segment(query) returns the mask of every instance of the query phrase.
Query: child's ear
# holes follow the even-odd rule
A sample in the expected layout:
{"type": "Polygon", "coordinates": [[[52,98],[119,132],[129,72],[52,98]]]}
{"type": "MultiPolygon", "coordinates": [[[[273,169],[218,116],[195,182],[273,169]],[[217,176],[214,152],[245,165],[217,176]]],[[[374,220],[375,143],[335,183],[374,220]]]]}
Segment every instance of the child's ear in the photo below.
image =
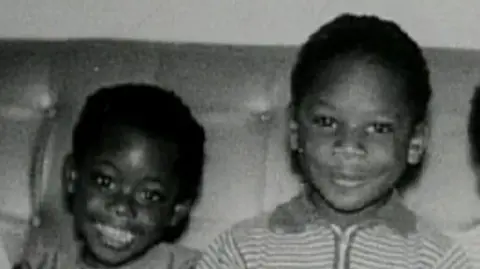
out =
{"type": "Polygon", "coordinates": [[[299,139],[298,132],[298,123],[295,121],[294,120],[290,120],[289,123],[289,145],[291,150],[294,151],[298,151],[299,149],[299,144],[298,137],[299,139]]]}
{"type": "Polygon", "coordinates": [[[177,226],[183,220],[188,216],[192,207],[192,203],[189,201],[181,203],[175,205],[170,223],[170,226],[173,227],[177,226]]]}
{"type": "Polygon", "coordinates": [[[64,158],[62,170],[62,188],[64,193],[64,197],[68,200],[69,200],[72,194],[74,194],[76,186],[76,182],[78,177],[78,173],[75,164],[72,154],[67,154],[64,158]]]}
{"type": "Polygon", "coordinates": [[[430,132],[429,125],[425,122],[416,125],[413,131],[409,144],[407,160],[409,164],[414,165],[418,164],[422,159],[427,147],[429,135],[429,130],[430,132]]]}
{"type": "Polygon", "coordinates": [[[289,114],[288,121],[288,128],[289,146],[291,151],[298,151],[299,149],[299,141],[298,128],[298,124],[295,118],[294,117],[293,106],[290,104],[288,108],[288,116],[289,114]]]}

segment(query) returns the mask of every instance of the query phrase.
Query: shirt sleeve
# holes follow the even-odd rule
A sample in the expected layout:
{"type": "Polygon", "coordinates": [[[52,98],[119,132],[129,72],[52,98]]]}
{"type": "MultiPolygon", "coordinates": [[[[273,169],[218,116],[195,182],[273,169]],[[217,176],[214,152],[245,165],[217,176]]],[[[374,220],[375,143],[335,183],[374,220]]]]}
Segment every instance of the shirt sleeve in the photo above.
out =
{"type": "Polygon", "coordinates": [[[229,268],[234,269],[247,269],[246,265],[245,265],[240,251],[234,238],[231,230],[223,233],[214,240],[207,248],[200,259],[197,264],[196,269],[225,269],[229,268]]]}
{"type": "Polygon", "coordinates": [[[453,247],[442,257],[434,268],[435,269],[474,269],[473,265],[469,259],[467,254],[464,250],[460,245],[456,245],[453,247]]]}

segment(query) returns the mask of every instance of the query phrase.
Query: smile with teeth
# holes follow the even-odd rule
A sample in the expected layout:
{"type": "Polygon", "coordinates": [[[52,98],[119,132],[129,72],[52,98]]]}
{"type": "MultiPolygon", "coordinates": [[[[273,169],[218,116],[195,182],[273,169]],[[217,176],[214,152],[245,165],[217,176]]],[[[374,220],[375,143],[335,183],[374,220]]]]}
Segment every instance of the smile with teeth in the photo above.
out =
{"type": "Polygon", "coordinates": [[[342,171],[344,172],[334,173],[333,176],[333,182],[338,185],[343,187],[354,188],[352,187],[357,187],[363,184],[365,181],[361,175],[357,173],[347,171],[349,172],[342,171]]]}
{"type": "Polygon", "coordinates": [[[340,186],[345,187],[350,187],[348,188],[357,187],[359,186],[364,183],[362,182],[364,181],[352,179],[346,178],[336,178],[335,180],[334,178],[334,183],[340,186]]]}
{"type": "Polygon", "coordinates": [[[126,247],[132,243],[135,237],[135,235],[128,231],[121,229],[102,224],[97,223],[95,226],[101,236],[100,237],[104,244],[110,247],[117,248],[117,249],[126,247]]]}

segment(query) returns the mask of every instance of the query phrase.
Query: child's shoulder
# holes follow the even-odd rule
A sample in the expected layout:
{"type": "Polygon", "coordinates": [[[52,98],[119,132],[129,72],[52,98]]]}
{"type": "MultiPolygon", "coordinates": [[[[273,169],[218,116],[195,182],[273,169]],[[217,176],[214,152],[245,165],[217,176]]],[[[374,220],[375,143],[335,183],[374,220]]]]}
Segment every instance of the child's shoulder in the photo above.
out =
{"type": "Polygon", "coordinates": [[[274,233],[276,234],[281,233],[299,232],[304,228],[305,224],[304,219],[299,219],[298,215],[301,198],[300,196],[295,196],[290,200],[278,205],[272,210],[261,213],[252,218],[247,219],[234,224],[232,228],[228,231],[236,238],[245,237],[254,237],[257,235],[264,235],[274,233]]]}
{"type": "Polygon", "coordinates": [[[174,268],[178,268],[182,269],[187,268],[191,268],[194,266],[201,256],[201,251],[194,249],[178,244],[170,245],[169,246],[170,252],[172,256],[173,258],[174,256],[174,268]]]}
{"type": "Polygon", "coordinates": [[[447,235],[458,244],[461,245],[468,255],[475,268],[480,268],[480,221],[475,221],[463,227],[449,227],[444,230],[447,235]]]}
{"type": "Polygon", "coordinates": [[[424,249],[431,253],[437,253],[441,255],[450,252],[455,248],[459,246],[453,239],[443,232],[429,221],[421,217],[417,217],[417,230],[416,237],[417,239],[424,249]]]}

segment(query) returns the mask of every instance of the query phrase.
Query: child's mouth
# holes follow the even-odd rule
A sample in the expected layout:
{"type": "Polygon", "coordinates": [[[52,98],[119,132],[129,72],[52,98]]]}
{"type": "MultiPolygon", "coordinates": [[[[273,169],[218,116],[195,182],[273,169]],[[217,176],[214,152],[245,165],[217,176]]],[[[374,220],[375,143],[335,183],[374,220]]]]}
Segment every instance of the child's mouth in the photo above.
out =
{"type": "Polygon", "coordinates": [[[337,185],[338,185],[342,187],[350,188],[354,188],[359,186],[363,184],[364,182],[365,181],[355,179],[343,178],[336,178],[332,181],[337,185]]]}
{"type": "Polygon", "coordinates": [[[98,223],[94,225],[100,235],[99,238],[105,246],[117,250],[122,250],[128,248],[133,242],[136,236],[129,231],[122,229],[110,226],[103,224],[98,223]]]}
{"type": "Polygon", "coordinates": [[[354,172],[355,171],[340,171],[342,172],[337,172],[333,173],[332,178],[333,183],[339,186],[349,188],[354,188],[359,186],[365,183],[365,178],[364,180],[363,174],[354,172]]]}

